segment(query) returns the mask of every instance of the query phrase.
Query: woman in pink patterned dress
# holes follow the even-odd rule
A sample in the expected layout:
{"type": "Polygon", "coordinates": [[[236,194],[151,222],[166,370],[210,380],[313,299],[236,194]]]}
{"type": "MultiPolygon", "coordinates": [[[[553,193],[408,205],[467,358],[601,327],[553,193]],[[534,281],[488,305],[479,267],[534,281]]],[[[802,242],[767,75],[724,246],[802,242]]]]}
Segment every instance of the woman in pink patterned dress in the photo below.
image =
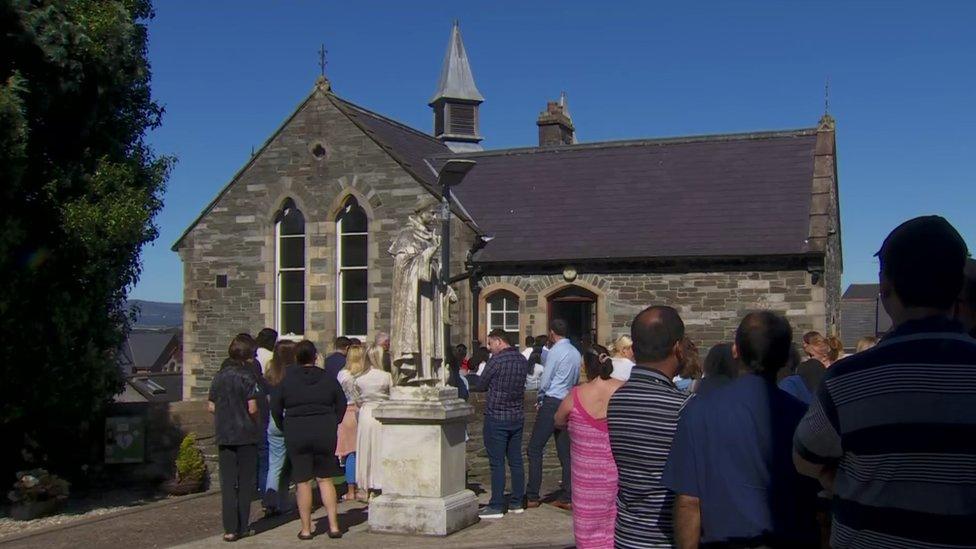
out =
{"type": "Polygon", "coordinates": [[[618,477],[617,469],[611,453],[607,423],[607,406],[611,396],[624,382],[611,378],[613,365],[606,348],[595,344],[584,356],[584,368],[589,383],[575,387],[563,401],[555,417],[556,428],[568,428],[570,434],[572,481],[573,485],[572,506],[574,533],[577,547],[581,549],[612,548],[614,544],[614,527],[616,516],[616,501],[618,477]]]}

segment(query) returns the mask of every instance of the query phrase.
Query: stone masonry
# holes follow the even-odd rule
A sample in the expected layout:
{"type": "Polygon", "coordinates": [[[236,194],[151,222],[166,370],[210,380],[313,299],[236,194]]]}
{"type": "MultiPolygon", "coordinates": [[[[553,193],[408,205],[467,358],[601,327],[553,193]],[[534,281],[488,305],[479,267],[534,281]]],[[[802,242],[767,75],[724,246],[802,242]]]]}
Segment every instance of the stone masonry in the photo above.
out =
{"type": "MultiPolygon", "coordinates": [[[[328,86],[321,83],[231,181],[175,246],[184,264],[184,393],[186,400],[204,399],[213,376],[225,355],[230,339],[238,332],[255,333],[265,326],[275,326],[275,216],[286,199],[291,197],[306,219],[306,336],[325,352],[336,334],[336,216],[349,197],[354,197],[365,210],[369,221],[368,258],[368,338],[380,331],[389,331],[390,301],[393,262],[387,251],[392,238],[423,197],[432,196],[386,152],[330,100],[328,86]],[[217,288],[216,276],[227,275],[227,288],[217,288]]],[[[452,307],[452,338],[465,341],[470,330],[471,311],[465,282],[455,285],[461,302],[452,307]]],[[[453,274],[462,271],[464,254],[474,238],[473,231],[456,219],[452,226],[453,274]]]]}
{"type": "MultiPolygon", "coordinates": [[[[644,308],[653,304],[671,305],[678,309],[685,323],[688,335],[701,347],[706,348],[719,342],[731,340],[734,331],[744,314],[753,310],[773,310],[785,315],[791,323],[797,340],[807,330],[826,331],[828,319],[826,293],[822,279],[816,286],[811,281],[811,274],[804,270],[780,271],[694,272],[674,274],[634,273],[580,273],[572,283],[565,281],[561,275],[518,275],[486,276],[481,281],[481,301],[502,288],[518,295],[521,326],[520,340],[528,334],[545,334],[548,317],[547,296],[573,283],[597,295],[597,342],[604,345],[621,334],[628,334],[633,317],[644,308]]],[[[485,315],[483,307],[479,317],[479,326],[485,326],[485,315]]]]}

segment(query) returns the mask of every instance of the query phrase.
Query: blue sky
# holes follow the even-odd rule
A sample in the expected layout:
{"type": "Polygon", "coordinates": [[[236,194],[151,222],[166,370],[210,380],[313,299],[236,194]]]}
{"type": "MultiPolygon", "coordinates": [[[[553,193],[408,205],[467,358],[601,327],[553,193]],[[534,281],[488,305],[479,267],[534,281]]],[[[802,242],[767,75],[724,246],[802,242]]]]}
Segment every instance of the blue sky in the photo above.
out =
{"type": "Polygon", "coordinates": [[[338,95],[428,132],[433,118],[426,104],[434,91],[452,20],[458,17],[478,87],[486,99],[480,111],[486,148],[534,145],[537,139],[536,115],[565,89],[580,141],[813,127],[824,110],[824,82],[830,76],[830,113],[837,118],[845,282],[874,281],[878,265],[872,256],[889,230],[908,217],[931,213],[944,214],[976,249],[976,106],[976,2],[635,2],[631,3],[559,2],[280,2],[167,0],[156,4],[157,17],[149,24],[154,96],[166,109],[162,127],[148,137],[157,152],[178,156],[158,222],[161,238],[143,250],[143,275],[130,297],[168,302],[182,300],[182,268],[170,245],[310,91],[319,72],[317,50],[323,41],[328,51],[327,73],[338,95]]]}

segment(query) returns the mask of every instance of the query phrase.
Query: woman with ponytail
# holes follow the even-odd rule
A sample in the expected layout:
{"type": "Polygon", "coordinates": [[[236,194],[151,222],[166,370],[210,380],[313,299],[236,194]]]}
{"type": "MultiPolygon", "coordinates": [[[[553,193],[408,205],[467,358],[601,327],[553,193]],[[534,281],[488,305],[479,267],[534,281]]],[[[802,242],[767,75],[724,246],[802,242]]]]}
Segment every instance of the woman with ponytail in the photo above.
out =
{"type": "Polygon", "coordinates": [[[575,387],[563,401],[555,416],[556,428],[569,429],[572,479],[572,502],[573,524],[576,546],[582,549],[612,547],[614,542],[614,527],[616,519],[616,500],[618,480],[617,468],[611,452],[607,422],[607,406],[611,396],[624,382],[611,377],[615,367],[607,349],[599,345],[593,345],[584,356],[584,369],[589,382],[575,387]]]}

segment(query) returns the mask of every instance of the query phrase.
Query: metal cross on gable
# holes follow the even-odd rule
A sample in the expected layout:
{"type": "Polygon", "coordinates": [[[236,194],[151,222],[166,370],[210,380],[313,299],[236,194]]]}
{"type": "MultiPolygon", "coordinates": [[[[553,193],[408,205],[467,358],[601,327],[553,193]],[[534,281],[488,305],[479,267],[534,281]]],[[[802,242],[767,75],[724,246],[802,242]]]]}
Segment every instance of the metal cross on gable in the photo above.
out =
{"type": "Polygon", "coordinates": [[[319,52],[319,62],[321,74],[324,78],[325,72],[325,68],[327,64],[326,55],[329,52],[325,49],[324,44],[321,44],[319,52]]]}

